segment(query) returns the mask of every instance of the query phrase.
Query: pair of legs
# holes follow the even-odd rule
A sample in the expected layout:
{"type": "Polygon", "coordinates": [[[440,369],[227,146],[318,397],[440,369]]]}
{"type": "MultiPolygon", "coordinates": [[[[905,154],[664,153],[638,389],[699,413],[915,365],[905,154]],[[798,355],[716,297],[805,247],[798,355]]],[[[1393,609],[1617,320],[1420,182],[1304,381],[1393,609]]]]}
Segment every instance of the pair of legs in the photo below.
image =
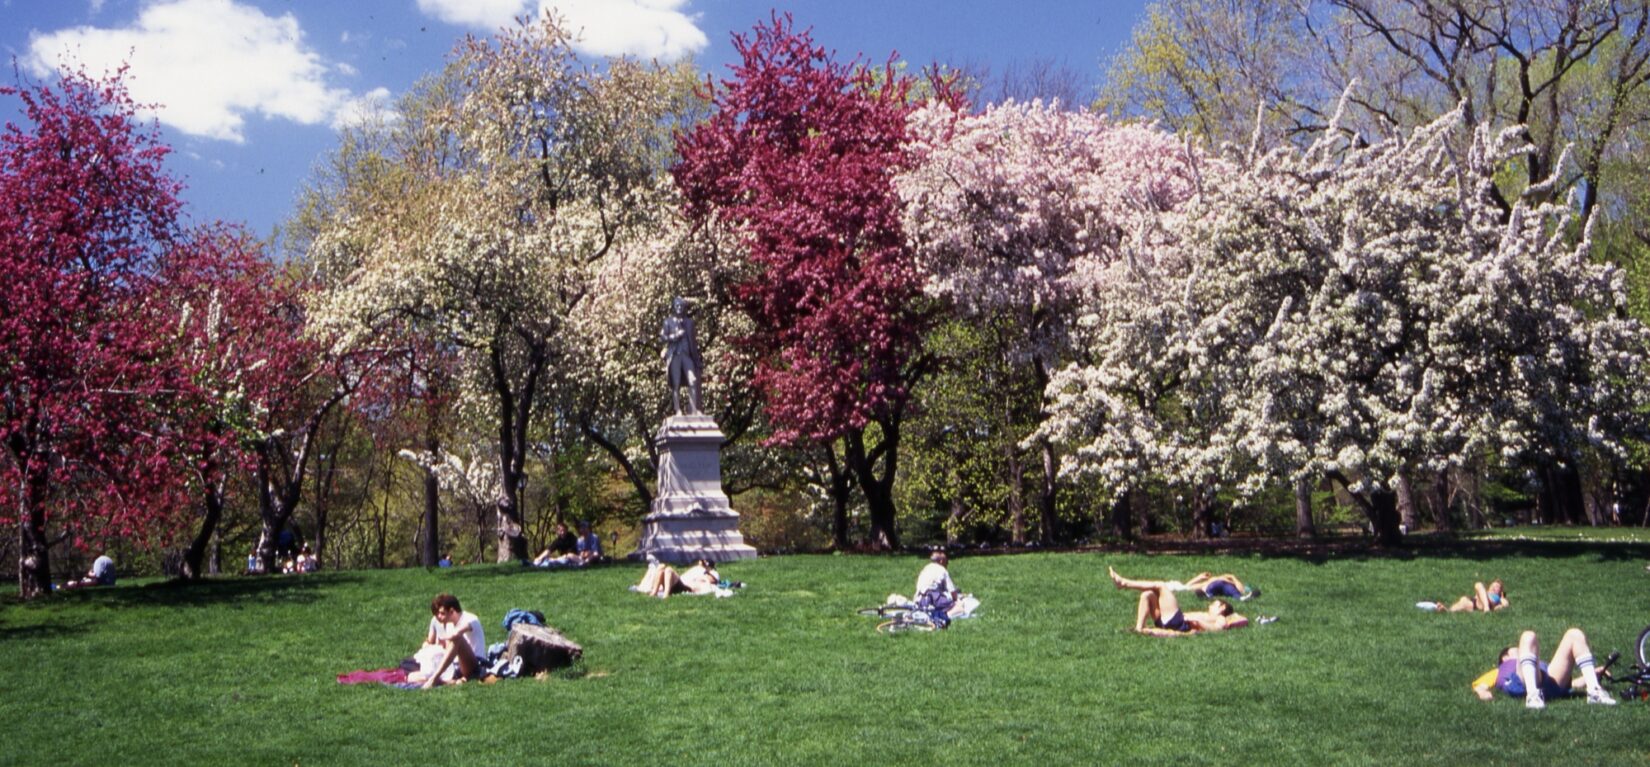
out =
{"type": "MultiPolygon", "coordinates": [[[[1590,647],[1583,632],[1577,628],[1570,628],[1563,635],[1545,672],[1561,690],[1569,690],[1573,674],[1579,672],[1588,692],[1589,702],[1596,702],[1614,704],[1614,700],[1603,691],[1599,683],[1590,647]]],[[[1535,631],[1525,631],[1521,634],[1517,652],[1519,674],[1526,687],[1526,705],[1533,708],[1544,707],[1544,702],[1539,677],[1539,642],[1535,631]]]]}
{"type": "Polygon", "coordinates": [[[649,567],[636,588],[639,593],[660,598],[666,598],[671,594],[687,590],[682,583],[680,575],[675,569],[663,563],[649,567]]]}
{"type": "Polygon", "coordinates": [[[1109,571],[1113,584],[1120,589],[1141,591],[1137,607],[1137,616],[1132,630],[1139,632],[1164,627],[1166,623],[1175,622],[1177,616],[1184,617],[1170,583],[1162,581],[1135,580],[1122,577],[1113,569],[1109,571]]]}
{"type": "Polygon", "coordinates": [[[1483,582],[1476,582],[1474,586],[1474,594],[1464,595],[1448,607],[1449,612],[1468,612],[1479,611],[1488,612],[1496,607],[1491,601],[1487,587],[1483,582]]]}
{"type": "Polygon", "coordinates": [[[468,641],[462,638],[445,640],[441,660],[428,675],[418,672],[408,673],[408,681],[415,683],[424,682],[428,687],[441,684],[441,677],[448,667],[456,664],[458,671],[454,683],[461,683],[465,680],[475,678],[478,674],[480,663],[468,641]]]}

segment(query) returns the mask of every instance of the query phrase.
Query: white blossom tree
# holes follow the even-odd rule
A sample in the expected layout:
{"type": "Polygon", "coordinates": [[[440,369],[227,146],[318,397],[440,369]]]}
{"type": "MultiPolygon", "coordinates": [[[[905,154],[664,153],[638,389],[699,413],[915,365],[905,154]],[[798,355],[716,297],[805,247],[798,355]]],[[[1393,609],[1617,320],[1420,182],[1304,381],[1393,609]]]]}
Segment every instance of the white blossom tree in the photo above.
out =
{"type": "Polygon", "coordinates": [[[1382,544],[1399,538],[1394,479],[1407,472],[1438,471],[1489,455],[1509,459],[1590,449],[1616,453],[1627,436],[1642,433],[1646,330],[1625,315],[1621,272],[1589,258],[1589,231],[1574,220],[1575,205],[1544,202],[1550,182],[1533,186],[1505,213],[1496,200],[1495,169],[1529,149],[1517,132],[1466,126],[1459,110],[1403,137],[1368,146],[1334,128],[1307,148],[1255,149],[1218,172],[1211,166],[1201,193],[1181,215],[1166,218],[1165,284],[1119,282],[1092,314],[1086,342],[1095,363],[1067,368],[1051,383],[1052,415],[1042,429],[1052,440],[1072,446],[1062,470],[1098,474],[1116,486],[1136,481],[1149,471],[1215,473],[1249,491],[1271,482],[1328,476],[1347,484],[1382,544]],[[1173,382],[1173,412],[1127,395],[1144,382],[1173,382]],[[1207,427],[1190,433],[1173,428],[1178,414],[1193,414],[1207,427]]]}
{"type": "Polygon", "coordinates": [[[462,42],[443,73],[424,82],[396,107],[394,119],[380,121],[381,140],[361,142],[358,163],[376,170],[349,175],[370,188],[341,190],[308,249],[309,261],[330,283],[314,307],[323,327],[341,332],[346,343],[359,342],[392,325],[402,325],[460,353],[460,408],[479,416],[497,436],[499,561],[527,557],[521,500],[531,435],[556,388],[566,386],[585,339],[575,322],[608,262],[672,236],[667,220],[677,207],[664,171],[672,150],[672,133],[696,103],[690,68],[663,69],[615,59],[598,70],[578,63],[560,22],[548,17],[485,39],[462,42]]]}

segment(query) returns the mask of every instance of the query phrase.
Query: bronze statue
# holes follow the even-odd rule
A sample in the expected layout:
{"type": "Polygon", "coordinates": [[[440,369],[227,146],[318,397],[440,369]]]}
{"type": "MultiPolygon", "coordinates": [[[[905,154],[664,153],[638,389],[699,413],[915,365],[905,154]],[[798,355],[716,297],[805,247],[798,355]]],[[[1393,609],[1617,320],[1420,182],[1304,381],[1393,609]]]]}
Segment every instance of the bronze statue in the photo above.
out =
{"type": "Polygon", "coordinates": [[[688,314],[688,303],[684,297],[676,297],[672,303],[672,312],[664,321],[661,338],[665,345],[661,355],[665,362],[672,403],[677,414],[697,415],[701,413],[701,399],[700,378],[702,363],[692,318],[688,314]],[[678,390],[685,385],[689,388],[688,409],[684,412],[678,390]]]}

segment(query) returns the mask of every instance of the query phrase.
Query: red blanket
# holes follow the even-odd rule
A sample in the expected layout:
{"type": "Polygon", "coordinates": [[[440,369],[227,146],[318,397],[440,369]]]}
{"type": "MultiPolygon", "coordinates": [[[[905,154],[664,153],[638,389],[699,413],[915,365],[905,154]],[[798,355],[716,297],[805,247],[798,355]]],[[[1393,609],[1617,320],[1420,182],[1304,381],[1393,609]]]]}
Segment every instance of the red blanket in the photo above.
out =
{"type": "Polygon", "coordinates": [[[341,684],[361,684],[365,683],[402,684],[407,681],[407,672],[401,668],[392,668],[379,670],[360,670],[338,675],[336,680],[341,684]]]}

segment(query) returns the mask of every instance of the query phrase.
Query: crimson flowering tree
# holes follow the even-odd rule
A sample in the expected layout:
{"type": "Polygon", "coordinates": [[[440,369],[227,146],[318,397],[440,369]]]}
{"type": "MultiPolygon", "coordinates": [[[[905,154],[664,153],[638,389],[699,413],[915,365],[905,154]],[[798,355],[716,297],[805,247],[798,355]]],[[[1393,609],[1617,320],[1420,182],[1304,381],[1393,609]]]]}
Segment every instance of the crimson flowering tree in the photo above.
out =
{"type": "Polygon", "coordinates": [[[297,385],[306,368],[305,361],[325,356],[315,343],[302,337],[303,327],[294,283],[279,272],[255,239],[236,227],[211,226],[192,233],[166,255],[152,302],[169,314],[176,334],[175,359],[194,384],[190,397],[179,398],[172,415],[183,459],[179,469],[200,512],[199,524],[184,557],[182,576],[188,580],[201,577],[207,548],[224,512],[227,483],[233,476],[257,472],[259,454],[257,447],[270,428],[270,403],[297,385]]]}
{"type": "Polygon", "coordinates": [[[28,599],[50,590],[50,549],[66,540],[79,545],[114,536],[144,538],[186,504],[180,483],[169,481],[181,436],[169,422],[170,406],[193,385],[167,354],[172,335],[156,324],[161,315],[143,300],[153,288],[155,265],[177,238],[178,184],[161,169],[166,150],[152,130],[139,128],[120,73],[101,80],[76,72],[51,85],[0,90],[22,101],[27,126],[8,123],[0,140],[0,293],[7,305],[0,318],[0,477],[8,492],[0,516],[19,530],[19,594],[28,599]]]}
{"type": "Polygon", "coordinates": [[[926,365],[920,342],[925,324],[919,280],[900,223],[900,207],[891,182],[907,161],[905,142],[911,80],[889,67],[877,69],[837,61],[805,31],[796,31],[787,15],[733,40],[742,60],[713,93],[715,114],[678,140],[681,161],[673,172],[693,217],[733,227],[742,237],[754,270],[751,278],[736,287],[735,297],[756,327],[739,345],[757,361],[752,383],[762,391],[777,444],[842,441],[845,457],[867,499],[875,545],[897,546],[892,488],[896,474],[900,431],[911,388],[926,365]]]}

